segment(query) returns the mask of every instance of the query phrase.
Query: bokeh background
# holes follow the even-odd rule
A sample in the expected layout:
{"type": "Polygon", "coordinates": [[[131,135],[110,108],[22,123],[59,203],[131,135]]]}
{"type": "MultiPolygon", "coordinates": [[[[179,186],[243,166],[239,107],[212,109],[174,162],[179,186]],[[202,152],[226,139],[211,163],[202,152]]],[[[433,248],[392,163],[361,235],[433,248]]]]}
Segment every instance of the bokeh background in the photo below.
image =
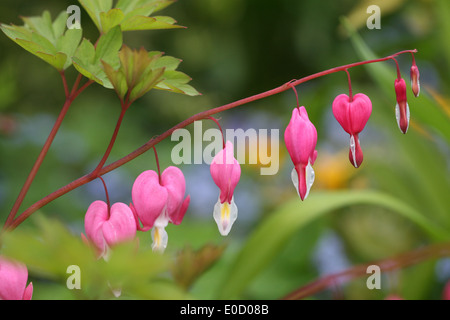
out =
{"type": "MultiPolygon", "coordinates": [[[[288,81],[330,68],[369,58],[366,47],[379,58],[406,49],[418,49],[416,60],[421,73],[422,93],[417,99],[408,91],[412,123],[406,136],[400,133],[395,120],[394,62],[377,63],[373,68],[359,67],[351,69],[353,93],[362,92],[371,97],[373,108],[371,119],[360,137],[365,158],[362,167],[355,170],[348,161],[348,138],[331,113],[331,103],[338,94],[348,92],[347,78],[343,71],[297,86],[300,104],[306,107],[310,118],[318,130],[318,157],[315,165],[316,181],[310,193],[370,190],[386,194],[409,206],[450,235],[449,171],[450,23],[450,4],[447,0],[342,1],[180,0],[159,14],[174,17],[185,29],[125,33],[124,42],[132,47],[163,51],[184,61],[178,69],[193,77],[191,84],[203,95],[192,97],[153,90],[135,103],[126,116],[108,163],[124,156],[157,135],[193,114],[274,88],[288,81]],[[372,3],[381,7],[381,30],[366,28],[367,8],[372,3]],[[351,36],[342,21],[357,33],[351,36]]],[[[297,103],[292,90],[217,115],[224,129],[279,129],[280,143],[279,172],[273,176],[260,176],[260,164],[242,166],[243,175],[234,195],[240,215],[227,239],[220,235],[212,217],[212,211],[219,192],[211,179],[208,164],[188,164],[180,166],[185,174],[192,203],[181,226],[169,226],[169,254],[187,247],[200,248],[206,244],[226,245],[223,255],[188,288],[194,296],[205,299],[219,298],[226,277],[233,277],[233,267],[239,266],[239,254],[257,228],[287,203],[298,200],[297,215],[305,214],[290,179],[292,166],[283,141],[284,130],[297,103]]],[[[255,299],[277,299],[319,277],[344,270],[355,264],[385,259],[436,241],[417,224],[377,204],[353,204],[322,214],[299,226],[266,261],[252,271],[252,276],[235,297],[255,299]]],[[[54,69],[18,46],[2,34],[0,40],[0,220],[4,221],[64,102],[64,94],[60,77],[54,69]]],[[[120,111],[120,105],[113,91],[94,84],[79,97],[72,106],[22,206],[22,211],[39,199],[92,170],[103,155],[120,111]]],[[[440,299],[445,282],[450,278],[450,259],[426,260],[403,270],[384,276],[381,290],[367,290],[364,277],[341,285],[339,297],[347,299],[382,299],[391,293],[397,293],[408,299],[440,299]]],[[[96,199],[105,200],[101,181],[94,181],[54,201],[35,214],[61,219],[76,235],[83,231],[83,218],[89,204],[96,199]]],[[[153,152],[147,153],[104,176],[112,201],[130,203],[132,182],[142,171],[156,168],[153,152]]],[[[0,22],[22,25],[20,16],[40,15],[46,8],[54,17],[76,1],[48,0],[44,1],[2,0],[0,6],[0,22]]],[[[70,298],[66,290],[57,290],[35,279],[35,298],[70,298]]],[[[157,147],[162,168],[172,165],[171,151],[175,143],[168,139],[157,147]]],[[[98,35],[86,12],[82,11],[81,23],[85,38],[96,39],[98,35]]],[[[410,54],[398,58],[404,78],[409,83],[410,54]]],[[[279,221],[265,236],[269,239],[280,232],[288,222],[279,221]]],[[[326,290],[313,297],[327,299],[336,297],[332,290],[326,290]]],[[[150,233],[140,234],[143,245],[150,246],[150,233]]],[[[75,69],[68,71],[69,84],[74,82],[75,69]]],[[[202,128],[214,127],[214,123],[205,121],[202,128]]],[[[23,225],[33,224],[32,218],[23,225]]]]}

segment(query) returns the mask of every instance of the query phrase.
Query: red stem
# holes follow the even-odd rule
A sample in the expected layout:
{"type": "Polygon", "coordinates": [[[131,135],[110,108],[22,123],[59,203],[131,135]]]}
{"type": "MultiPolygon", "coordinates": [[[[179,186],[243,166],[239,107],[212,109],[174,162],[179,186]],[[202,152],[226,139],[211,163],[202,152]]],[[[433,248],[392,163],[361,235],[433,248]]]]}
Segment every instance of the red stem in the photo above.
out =
{"type": "Polygon", "coordinates": [[[291,82],[291,85],[290,85],[294,92],[296,97],[297,104],[297,108],[300,108],[298,93],[294,85],[293,86],[291,82]]]}
{"type": "Polygon", "coordinates": [[[181,122],[157,137],[151,139],[142,146],[124,157],[104,167],[100,167],[96,175],[90,174],[83,176],[50,194],[35,203],[27,209],[9,225],[9,229],[15,228],[33,213],[50,202],[75,189],[93,180],[98,176],[103,175],[129,162],[147,151],[160,142],[168,137],[177,129],[184,128],[195,121],[205,119],[215,114],[258,100],[283,92],[303,83],[323,76],[345,70],[357,66],[385,61],[392,59],[396,56],[405,53],[414,53],[418,51],[415,49],[413,50],[404,50],[383,58],[362,61],[330,69],[304,77],[298,80],[291,81],[271,90],[242,99],[228,104],[201,112],[181,122]]]}
{"type": "Polygon", "coordinates": [[[159,183],[161,186],[161,174],[159,160],[157,153],[156,148],[154,145],[153,148],[155,156],[156,163],[158,172],[159,183]]]}
{"type": "Polygon", "coordinates": [[[106,199],[108,211],[108,217],[110,217],[110,207],[111,209],[109,195],[106,184],[103,178],[102,177],[98,177],[101,181],[104,187],[106,199]]]}
{"type": "Polygon", "coordinates": [[[352,90],[351,79],[348,69],[345,69],[345,71],[347,74],[348,79],[349,93],[349,102],[352,102],[353,100],[352,90]]]}
{"type": "Polygon", "coordinates": [[[397,60],[393,57],[390,59],[394,60],[395,64],[396,62],[397,74],[397,78],[400,80],[402,78],[401,75],[400,68],[397,60]]]}
{"type": "Polygon", "coordinates": [[[209,119],[216,123],[216,124],[219,128],[220,131],[222,135],[223,144],[223,148],[224,150],[226,146],[225,139],[222,128],[220,124],[217,119],[214,118],[214,117],[208,116],[210,117],[206,117],[209,119]]]}
{"type": "Polygon", "coordinates": [[[311,296],[335,285],[340,280],[345,280],[347,281],[358,277],[369,276],[366,269],[371,265],[376,265],[380,267],[381,272],[390,272],[410,266],[429,259],[435,259],[443,257],[450,256],[450,243],[442,243],[440,244],[435,244],[420,248],[410,252],[400,255],[396,257],[370,263],[358,265],[350,268],[344,271],[326,276],[310,283],[290,293],[283,298],[285,300],[298,300],[311,296]]]}
{"type": "Polygon", "coordinates": [[[68,87],[67,82],[64,71],[61,71],[60,73],[62,78],[64,90],[66,99],[69,97],[69,91],[68,87]]]}
{"type": "Polygon", "coordinates": [[[91,82],[86,83],[83,87],[78,90],[78,86],[81,79],[81,73],[78,77],[74,85],[71,93],[69,95],[66,78],[63,71],[61,73],[66,96],[65,102],[52,129],[31,170],[5,222],[4,227],[6,227],[12,222],[20,207],[36,175],[52,143],[73,101],[79,93],[81,93],[91,82]]]}
{"type": "Polygon", "coordinates": [[[121,112],[111,139],[107,148],[101,160],[97,166],[93,171],[91,174],[94,178],[99,177],[99,173],[100,171],[103,167],[105,163],[111,152],[115,142],[121,125],[125,114],[128,108],[126,107],[125,107],[121,109],[121,112]]]}

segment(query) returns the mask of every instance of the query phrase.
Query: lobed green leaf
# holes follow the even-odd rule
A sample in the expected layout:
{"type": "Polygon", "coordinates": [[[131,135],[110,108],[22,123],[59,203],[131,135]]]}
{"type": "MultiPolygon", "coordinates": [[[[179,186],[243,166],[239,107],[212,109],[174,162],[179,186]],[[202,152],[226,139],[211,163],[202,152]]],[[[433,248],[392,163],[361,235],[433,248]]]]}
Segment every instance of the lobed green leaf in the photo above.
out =
{"type": "Polygon", "coordinates": [[[119,66],[119,58],[118,53],[122,45],[122,33],[119,26],[116,26],[107,33],[101,36],[95,48],[89,40],[84,39],[76,51],[73,60],[74,65],[77,70],[86,77],[97,82],[107,88],[114,88],[103,68],[103,62],[107,63],[113,68],[119,66]]]}
{"type": "Polygon", "coordinates": [[[67,12],[61,12],[53,23],[49,11],[44,11],[43,16],[27,17],[22,17],[24,25],[20,26],[0,24],[0,28],[7,36],[26,50],[53,66],[59,71],[67,69],[72,63],[71,59],[82,37],[82,29],[76,29],[66,30],[67,12]]]}

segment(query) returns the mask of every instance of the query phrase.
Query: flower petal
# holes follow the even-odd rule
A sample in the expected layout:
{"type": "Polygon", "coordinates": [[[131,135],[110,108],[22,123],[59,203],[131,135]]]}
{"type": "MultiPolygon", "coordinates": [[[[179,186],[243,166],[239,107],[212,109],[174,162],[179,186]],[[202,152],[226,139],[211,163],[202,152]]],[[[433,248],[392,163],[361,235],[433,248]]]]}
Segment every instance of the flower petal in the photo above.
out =
{"type": "Polygon", "coordinates": [[[153,242],[152,245],[152,249],[153,251],[163,253],[165,250],[167,246],[168,242],[168,235],[164,227],[157,227],[155,226],[152,230],[151,234],[153,242]]]}
{"type": "Polygon", "coordinates": [[[226,201],[222,203],[219,197],[214,209],[213,216],[218,228],[221,235],[224,236],[228,235],[233,225],[237,218],[238,214],[238,210],[233,197],[230,203],[226,201]]]}
{"type": "Polygon", "coordinates": [[[147,170],[140,174],[135,181],[132,188],[132,199],[134,208],[140,220],[145,228],[150,228],[153,226],[154,222],[161,213],[166,205],[168,197],[168,192],[166,188],[160,185],[158,174],[152,170],[147,170]]]}
{"type": "Polygon", "coordinates": [[[363,153],[361,148],[359,139],[358,134],[354,135],[351,135],[350,140],[349,160],[355,168],[356,168],[360,167],[363,161],[363,153]]]}
{"type": "Polygon", "coordinates": [[[164,188],[166,188],[168,195],[167,199],[166,208],[168,216],[171,221],[175,220],[179,220],[178,213],[179,215],[180,207],[185,203],[184,201],[185,191],[186,187],[185,178],[182,172],[178,167],[170,166],[164,170],[161,176],[161,183],[164,188]]]}
{"type": "Polygon", "coordinates": [[[313,157],[317,141],[317,131],[314,125],[310,122],[305,108],[303,106],[293,110],[291,119],[285,131],[284,137],[286,146],[292,161],[296,165],[300,163],[307,165],[309,159],[313,157]]]}
{"type": "Polygon", "coordinates": [[[230,203],[234,193],[235,188],[239,181],[241,174],[241,170],[239,162],[234,158],[234,149],[233,144],[227,140],[225,148],[220,151],[214,158],[211,163],[210,168],[210,172],[213,179],[215,183],[220,189],[220,200],[222,203],[226,201],[230,203]]]}
{"type": "Polygon", "coordinates": [[[110,212],[110,216],[109,220],[104,223],[102,227],[103,235],[107,243],[110,247],[119,242],[130,240],[134,238],[136,234],[136,222],[132,211],[129,206],[123,203],[116,203],[111,206],[110,212]]]}
{"type": "Polygon", "coordinates": [[[294,185],[301,200],[305,200],[308,196],[315,179],[315,173],[312,167],[310,161],[307,166],[299,165],[295,166],[291,173],[291,178],[294,185]]]}
{"type": "Polygon", "coordinates": [[[104,251],[105,247],[105,242],[102,229],[103,224],[108,220],[108,208],[107,204],[103,201],[97,200],[92,203],[89,207],[86,213],[85,218],[85,230],[87,238],[102,252],[104,251]]]}
{"type": "Polygon", "coordinates": [[[28,278],[28,272],[27,267],[23,264],[0,256],[0,300],[21,300],[24,296],[25,289],[28,278]]]}
{"type": "Polygon", "coordinates": [[[32,299],[33,289],[33,285],[31,281],[30,283],[26,288],[23,295],[22,300],[30,300],[32,299]]]}

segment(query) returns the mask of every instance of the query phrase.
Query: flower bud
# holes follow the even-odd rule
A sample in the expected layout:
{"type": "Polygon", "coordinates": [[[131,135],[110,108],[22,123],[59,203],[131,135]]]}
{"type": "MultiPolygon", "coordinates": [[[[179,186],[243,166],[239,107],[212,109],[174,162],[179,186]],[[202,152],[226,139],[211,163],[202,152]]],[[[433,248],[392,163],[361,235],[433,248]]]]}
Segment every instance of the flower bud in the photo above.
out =
{"type": "Polygon", "coordinates": [[[406,84],[403,78],[397,78],[395,81],[395,90],[397,103],[395,109],[396,118],[398,125],[400,129],[404,134],[408,131],[410,116],[409,106],[407,102],[406,84]]]}
{"type": "Polygon", "coordinates": [[[415,97],[418,97],[420,93],[420,75],[419,70],[416,64],[414,63],[411,68],[410,72],[411,86],[413,93],[415,97]]]}
{"type": "Polygon", "coordinates": [[[238,210],[234,200],[234,190],[239,181],[241,173],[240,163],[234,158],[233,145],[230,141],[227,141],[225,146],[214,158],[210,166],[210,172],[214,182],[220,189],[220,193],[219,198],[214,208],[213,216],[215,220],[221,235],[226,236],[230,231],[233,224],[237,218],[238,210]]]}
{"type": "Polygon", "coordinates": [[[306,109],[302,106],[293,110],[291,118],[284,135],[286,147],[294,165],[291,175],[292,181],[302,201],[306,198],[314,181],[315,175],[314,171],[312,167],[317,157],[317,152],[315,149],[317,141],[317,131],[315,127],[309,119],[306,109]]]}

